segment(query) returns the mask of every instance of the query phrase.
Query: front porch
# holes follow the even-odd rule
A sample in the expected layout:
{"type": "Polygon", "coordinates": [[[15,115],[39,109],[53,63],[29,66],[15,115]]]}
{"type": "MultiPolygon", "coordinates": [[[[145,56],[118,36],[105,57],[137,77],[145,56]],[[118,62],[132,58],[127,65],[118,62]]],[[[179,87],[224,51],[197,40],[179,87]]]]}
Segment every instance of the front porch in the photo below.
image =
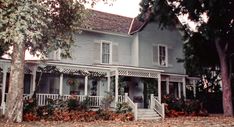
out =
{"type": "MultiPolygon", "coordinates": [[[[66,63],[53,62],[49,62],[43,65],[34,61],[28,61],[27,66],[25,78],[25,82],[24,93],[25,91],[24,99],[29,99],[36,90],[36,96],[38,105],[41,106],[48,104],[47,99],[58,99],[67,100],[71,95],[75,96],[77,100],[82,101],[87,98],[92,100],[89,104],[90,107],[99,108],[102,100],[106,94],[106,92],[110,92],[115,98],[112,107],[114,107],[118,103],[126,102],[132,107],[136,120],[138,115],[138,109],[142,109],[142,108],[155,110],[163,119],[164,115],[164,107],[161,101],[162,99],[164,88],[166,86],[167,95],[170,91],[168,85],[163,85],[165,81],[174,82],[177,80],[172,80],[171,75],[167,74],[168,79],[164,80],[165,74],[162,70],[142,68],[135,67],[117,66],[110,66],[94,65],[96,66],[70,64],[66,63]],[[146,90],[147,83],[142,80],[147,79],[155,82],[151,85],[155,86],[154,92],[150,93],[148,92],[145,97],[144,91],[146,90]],[[45,71],[37,69],[42,66],[51,66],[56,67],[56,73],[53,71],[45,71]],[[120,81],[122,77],[126,77],[131,80],[125,82],[129,88],[125,88],[122,92],[121,82],[120,81]],[[145,105],[147,102],[147,106],[145,105]]],[[[1,62],[2,73],[3,81],[2,79],[1,96],[1,108],[4,115],[5,111],[5,106],[7,95],[7,90],[9,83],[7,82],[9,73],[10,62],[6,60],[1,62]]],[[[179,79],[180,85],[183,89],[182,95],[186,98],[185,89],[184,75],[178,75],[179,79]]],[[[178,96],[181,97],[180,93],[178,96]]]]}

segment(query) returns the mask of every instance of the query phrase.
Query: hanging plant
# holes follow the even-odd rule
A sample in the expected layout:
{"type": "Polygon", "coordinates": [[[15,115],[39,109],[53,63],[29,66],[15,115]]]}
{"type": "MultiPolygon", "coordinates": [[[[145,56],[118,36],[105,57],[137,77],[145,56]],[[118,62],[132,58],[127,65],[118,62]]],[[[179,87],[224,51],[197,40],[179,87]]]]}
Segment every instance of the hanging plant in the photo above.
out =
{"type": "Polygon", "coordinates": [[[72,86],[76,85],[76,83],[77,83],[75,79],[68,79],[66,83],[67,85],[72,86]]]}

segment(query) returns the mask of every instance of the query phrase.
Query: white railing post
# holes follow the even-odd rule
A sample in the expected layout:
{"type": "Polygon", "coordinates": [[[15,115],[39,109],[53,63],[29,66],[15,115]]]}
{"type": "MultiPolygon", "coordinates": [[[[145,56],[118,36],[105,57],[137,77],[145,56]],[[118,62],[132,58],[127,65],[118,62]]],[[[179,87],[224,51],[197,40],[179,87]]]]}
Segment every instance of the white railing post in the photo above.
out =
{"type": "Polygon", "coordinates": [[[162,103],[162,119],[166,118],[165,117],[165,105],[166,104],[162,103]]]}
{"type": "Polygon", "coordinates": [[[125,93],[124,96],[124,102],[127,102],[128,93],[125,93]]]}
{"type": "Polygon", "coordinates": [[[135,120],[139,119],[137,118],[138,114],[137,107],[138,109],[138,103],[133,103],[135,104],[135,108],[134,113],[135,120]]]}
{"type": "Polygon", "coordinates": [[[154,94],[150,94],[150,109],[153,109],[154,107],[154,94]]]}

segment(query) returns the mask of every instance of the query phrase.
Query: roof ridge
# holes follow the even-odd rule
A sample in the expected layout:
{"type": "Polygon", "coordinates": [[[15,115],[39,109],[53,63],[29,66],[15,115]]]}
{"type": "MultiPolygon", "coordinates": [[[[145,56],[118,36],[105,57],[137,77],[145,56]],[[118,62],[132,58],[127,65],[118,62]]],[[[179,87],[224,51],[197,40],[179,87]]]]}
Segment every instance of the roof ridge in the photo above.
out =
{"type": "Polygon", "coordinates": [[[127,18],[131,19],[135,19],[134,18],[121,15],[108,12],[106,12],[98,10],[92,9],[88,9],[86,10],[90,11],[88,10],[97,12],[111,15],[116,16],[127,18]]]}

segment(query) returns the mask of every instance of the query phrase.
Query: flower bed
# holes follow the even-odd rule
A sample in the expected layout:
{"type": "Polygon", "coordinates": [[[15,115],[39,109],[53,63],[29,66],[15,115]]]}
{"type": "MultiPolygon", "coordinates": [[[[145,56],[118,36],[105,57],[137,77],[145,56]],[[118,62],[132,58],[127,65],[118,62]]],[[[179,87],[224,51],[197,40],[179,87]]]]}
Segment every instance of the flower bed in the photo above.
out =
{"type": "Polygon", "coordinates": [[[38,107],[35,102],[37,102],[31,99],[25,102],[24,105],[24,109],[23,120],[26,121],[36,121],[40,120],[57,121],[73,121],[88,122],[100,120],[123,121],[133,121],[135,116],[131,113],[131,109],[125,103],[124,105],[125,108],[120,108],[116,109],[116,111],[110,111],[108,107],[108,105],[113,101],[110,101],[110,96],[107,96],[105,100],[105,97],[102,102],[104,106],[101,106],[97,111],[93,111],[89,109],[91,108],[87,106],[89,100],[87,99],[82,102],[80,102],[73,98],[72,97],[68,100],[67,101],[57,100],[48,99],[49,104],[45,106],[38,107]],[[126,107],[129,110],[125,110],[126,107]]]}

